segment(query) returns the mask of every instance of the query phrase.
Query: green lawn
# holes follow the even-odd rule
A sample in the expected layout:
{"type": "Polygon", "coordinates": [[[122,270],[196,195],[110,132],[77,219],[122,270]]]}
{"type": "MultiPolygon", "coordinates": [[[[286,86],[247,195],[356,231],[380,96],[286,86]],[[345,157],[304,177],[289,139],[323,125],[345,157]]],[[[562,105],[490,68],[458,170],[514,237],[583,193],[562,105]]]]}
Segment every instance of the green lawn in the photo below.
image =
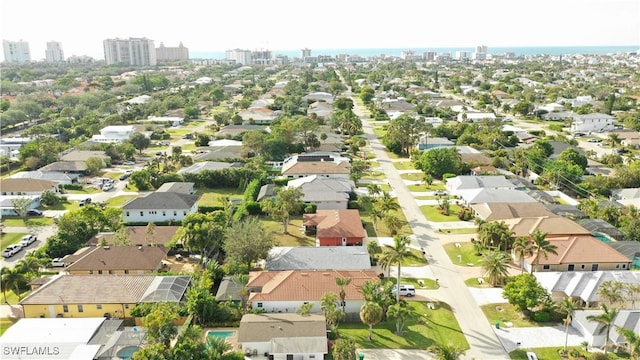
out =
{"type": "Polygon", "coordinates": [[[219,188],[211,189],[203,188],[196,190],[196,194],[201,195],[201,197],[198,203],[199,206],[222,206],[221,197],[228,196],[231,198],[242,198],[242,192],[236,188],[219,188]]]}
{"type": "Polygon", "coordinates": [[[77,190],[65,189],[64,192],[66,194],[93,194],[102,191],[97,188],[92,186],[86,186],[81,190],[77,190]]]}
{"type": "Polygon", "coordinates": [[[383,180],[387,178],[383,171],[367,171],[361,179],[364,180],[383,180]]]}
{"type": "Polygon", "coordinates": [[[411,253],[410,255],[405,257],[402,263],[402,266],[423,266],[428,265],[428,261],[425,258],[421,251],[421,250],[416,249],[412,248],[410,249],[411,253]]]}
{"type": "Polygon", "coordinates": [[[424,184],[420,184],[418,185],[408,185],[407,187],[409,191],[414,192],[425,192],[434,190],[431,188],[427,188],[424,184]]]}
{"type": "Polygon", "coordinates": [[[478,230],[477,231],[477,227],[474,227],[470,228],[460,228],[448,229],[440,231],[439,232],[444,234],[444,235],[465,234],[476,234],[478,230]]]}
{"type": "Polygon", "coordinates": [[[170,134],[171,138],[182,138],[184,135],[192,132],[192,129],[190,128],[172,128],[167,130],[167,132],[170,134]]]}
{"type": "Polygon", "coordinates": [[[464,266],[468,264],[472,264],[474,266],[480,266],[480,262],[483,256],[476,256],[473,246],[470,242],[460,242],[460,249],[455,246],[456,243],[448,243],[443,246],[445,250],[449,256],[453,264],[460,265],[464,266]],[[461,255],[461,262],[458,258],[458,255],[461,255]]]}
{"type": "Polygon", "coordinates": [[[19,319],[20,318],[0,318],[0,336],[2,336],[7,329],[12,325],[16,323],[19,319]]]}
{"type": "Polygon", "coordinates": [[[137,197],[136,195],[120,195],[109,199],[106,203],[107,206],[114,207],[122,207],[122,205],[128,201],[137,197]]]}
{"type": "MultiPolygon", "coordinates": [[[[538,359],[562,359],[558,352],[564,347],[549,347],[547,348],[519,349],[512,351],[509,355],[511,359],[518,360],[528,360],[526,353],[530,351],[535,353],[538,359]]],[[[629,359],[629,355],[618,353],[620,354],[611,353],[610,351],[607,355],[609,359],[629,359]]],[[[579,352],[582,356],[587,355],[585,358],[589,358],[589,353],[586,353],[583,348],[579,347],[575,347],[569,346],[568,349],[570,353],[573,349],[579,352]]]]}
{"type": "Polygon", "coordinates": [[[0,303],[4,304],[6,302],[5,301],[13,305],[18,304],[19,301],[25,298],[25,297],[30,291],[31,290],[24,291],[20,293],[20,297],[19,297],[15,294],[14,290],[7,290],[6,293],[6,299],[5,298],[5,296],[4,292],[0,292],[0,303]]]}
{"type": "Polygon", "coordinates": [[[353,339],[356,343],[357,348],[417,349],[425,349],[434,344],[446,342],[465,350],[470,347],[462,333],[453,313],[448,305],[444,303],[437,303],[434,310],[429,309],[426,302],[407,301],[414,311],[405,323],[404,331],[401,336],[395,334],[395,319],[390,319],[373,327],[373,340],[369,340],[368,326],[359,322],[355,323],[341,323],[338,329],[340,336],[353,339]]]}
{"type": "Polygon", "coordinates": [[[4,233],[4,231],[0,237],[0,249],[3,250],[9,245],[14,244],[20,241],[21,238],[25,235],[27,234],[23,233],[4,233]]]}
{"type": "Polygon", "coordinates": [[[488,278],[484,277],[482,279],[484,280],[484,284],[479,284],[478,279],[479,278],[471,278],[464,280],[465,284],[469,287],[484,288],[490,288],[491,286],[489,282],[488,278]]]}
{"type": "Polygon", "coordinates": [[[298,216],[290,219],[288,227],[288,234],[283,234],[283,223],[279,221],[275,221],[267,217],[261,217],[261,222],[265,230],[269,231],[273,234],[274,246],[288,246],[292,247],[303,246],[315,246],[316,244],[315,236],[307,236],[304,232],[300,230],[302,227],[302,217],[298,216]]]}
{"type": "Polygon", "coordinates": [[[376,127],[373,129],[373,133],[378,137],[382,137],[386,134],[386,130],[385,130],[381,127],[376,127]]]}
{"type": "Polygon", "coordinates": [[[403,277],[401,280],[402,283],[405,283],[414,285],[416,289],[423,289],[434,290],[439,288],[439,286],[435,281],[435,280],[427,278],[411,278],[403,277]],[[424,286],[420,286],[419,281],[422,281],[423,285],[424,286]]]}
{"type": "Polygon", "coordinates": [[[49,225],[53,224],[53,219],[45,217],[29,217],[25,220],[19,217],[4,217],[2,220],[2,224],[9,227],[36,227],[49,225]]]}
{"type": "MultiPolygon", "coordinates": [[[[413,165],[412,161],[397,161],[393,162],[394,167],[399,170],[415,170],[415,168],[413,165]]],[[[418,175],[422,175],[422,173],[418,173],[420,174],[418,175]]],[[[421,179],[423,177],[422,176],[419,178],[421,179]]]]}
{"type": "Polygon", "coordinates": [[[437,205],[432,205],[434,206],[429,205],[421,206],[420,208],[423,214],[428,221],[437,222],[445,222],[460,221],[457,215],[462,209],[460,206],[451,204],[450,207],[450,215],[445,215],[441,213],[437,205]]]}
{"type": "Polygon", "coordinates": [[[504,328],[504,322],[509,322],[513,323],[513,327],[533,327],[558,325],[555,323],[540,323],[532,321],[526,318],[509,303],[500,303],[498,304],[492,304],[482,305],[481,308],[490,323],[493,327],[496,322],[500,322],[500,326],[504,328]]]}
{"type": "Polygon", "coordinates": [[[105,173],[101,173],[100,176],[101,177],[109,178],[114,180],[118,180],[121,175],[122,177],[122,173],[120,172],[103,172],[105,173]]]}
{"type": "Polygon", "coordinates": [[[416,181],[422,181],[424,176],[422,173],[404,173],[400,174],[400,176],[403,180],[416,181]]]}
{"type": "MultiPolygon", "coordinates": [[[[389,230],[383,220],[378,220],[375,229],[371,218],[367,212],[360,210],[361,221],[365,224],[365,229],[367,232],[367,236],[372,237],[388,237],[392,236],[389,230]]],[[[402,221],[403,225],[399,231],[398,230],[398,235],[412,235],[413,233],[411,228],[408,223],[404,214],[402,211],[397,211],[392,213],[394,214],[402,221]]]]}

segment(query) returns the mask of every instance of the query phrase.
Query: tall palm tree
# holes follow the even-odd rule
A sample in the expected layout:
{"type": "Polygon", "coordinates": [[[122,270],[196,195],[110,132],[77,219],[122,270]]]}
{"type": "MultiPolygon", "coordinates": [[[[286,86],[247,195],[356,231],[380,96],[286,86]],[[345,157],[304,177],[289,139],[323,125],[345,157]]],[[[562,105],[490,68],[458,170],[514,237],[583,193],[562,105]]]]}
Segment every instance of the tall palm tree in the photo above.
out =
{"type": "Polygon", "coordinates": [[[506,253],[497,251],[491,251],[481,259],[481,265],[485,272],[485,276],[489,277],[489,281],[493,287],[497,286],[502,280],[504,278],[508,276],[508,264],[510,260],[508,255],[506,253]]]}
{"type": "Polygon", "coordinates": [[[621,140],[618,134],[616,133],[609,133],[607,141],[612,148],[613,149],[615,149],[616,145],[620,144],[621,142],[621,140]]]}
{"type": "Polygon", "coordinates": [[[620,303],[626,302],[626,291],[625,286],[623,283],[616,281],[604,281],[600,286],[598,290],[598,295],[603,299],[607,301],[609,305],[614,305],[620,303]]]}
{"type": "Polygon", "coordinates": [[[377,207],[372,207],[369,212],[369,214],[372,220],[374,226],[374,230],[378,231],[377,230],[377,226],[378,220],[379,220],[383,219],[385,214],[382,210],[377,207]]]}
{"type": "Polygon", "coordinates": [[[386,214],[387,214],[392,211],[398,210],[400,209],[400,205],[398,203],[396,198],[392,197],[388,191],[382,191],[381,195],[378,199],[377,204],[382,211],[386,214]]]}
{"type": "Polygon", "coordinates": [[[368,301],[363,304],[359,313],[361,321],[365,324],[369,326],[369,340],[372,340],[372,327],[382,321],[383,315],[383,310],[381,306],[377,303],[368,301]]]}
{"type": "MultiPolygon", "coordinates": [[[[383,248],[382,255],[380,261],[383,267],[389,267],[393,264],[397,264],[397,283],[398,289],[400,285],[401,271],[401,265],[403,261],[410,253],[409,244],[410,246],[410,240],[405,236],[394,236],[394,241],[393,245],[387,245],[383,248]]],[[[400,302],[400,292],[396,290],[396,302],[400,302]]]]}
{"type": "Polygon", "coordinates": [[[345,287],[349,285],[350,284],[352,279],[350,278],[337,277],[335,280],[339,288],[339,298],[340,296],[342,310],[345,311],[346,303],[346,296],[345,287]]]}
{"type": "Polygon", "coordinates": [[[621,326],[616,326],[617,332],[624,338],[626,343],[627,343],[626,350],[629,355],[631,359],[640,359],[640,335],[635,333],[633,330],[620,327],[621,326]]]}
{"type": "Polygon", "coordinates": [[[568,337],[568,330],[572,320],[572,314],[574,310],[576,310],[577,306],[576,302],[569,298],[565,298],[562,302],[558,303],[558,308],[559,306],[560,311],[566,314],[565,318],[563,319],[565,326],[565,337],[564,352],[567,353],[568,337]]]}
{"type": "Polygon", "coordinates": [[[24,274],[28,274],[36,276],[38,275],[42,266],[42,262],[34,256],[29,255],[19,261],[16,265],[24,274]]]}
{"type": "Polygon", "coordinates": [[[402,227],[404,223],[399,217],[394,214],[389,214],[384,217],[384,222],[391,235],[395,236],[402,227]]]}
{"type": "Polygon", "coordinates": [[[373,198],[380,194],[382,190],[380,186],[380,185],[373,183],[367,185],[368,195],[373,198]]]}
{"type": "Polygon", "coordinates": [[[478,235],[479,240],[487,247],[496,247],[499,249],[507,250],[511,247],[514,240],[514,235],[507,224],[503,221],[499,222],[493,222],[487,223],[480,227],[478,235]]]}
{"type": "Polygon", "coordinates": [[[513,246],[513,251],[516,257],[519,259],[521,271],[521,275],[524,271],[524,261],[525,257],[532,256],[534,253],[534,249],[530,241],[527,237],[519,237],[514,240],[513,246]]]}
{"type": "Polygon", "coordinates": [[[590,321],[596,322],[603,326],[601,330],[605,332],[605,341],[604,350],[606,354],[609,347],[610,347],[609,343],[610,339],[610,331],[614,321],[618,314],[618,309],[614,308],[609,309],[606,305],[602,304],[601,308],[603,312],[597,315],[590,315],[585,318],[590,321]]]}
{"type": "Polygon", "coordinates": [[[249,278],[248,274],[235,274],[232,278],[233,283],[240,287],[239,294],[241,298],[242,307],[243,311],[246,311],[246,307],[249,296],[250,291],[247,287],[248,281],[249,283],[249,278]]]}
{"type": "Polygon", "coordinates": [[[544,233],[538,230],[531,234],[535,256],[533,271],[536,271],[541,256],[545,256],[543,257],[547,260],[549,252],[557,255],[557,246],[546,240],[547,233],[544,233]]]}
{"type": "Polygon", "coordinates": [[[434,354],[438,360],[458,360],[466,351],[462,350],[454,345],[448,344],[436,344],[429,347],[428,351],[434,354]]]}

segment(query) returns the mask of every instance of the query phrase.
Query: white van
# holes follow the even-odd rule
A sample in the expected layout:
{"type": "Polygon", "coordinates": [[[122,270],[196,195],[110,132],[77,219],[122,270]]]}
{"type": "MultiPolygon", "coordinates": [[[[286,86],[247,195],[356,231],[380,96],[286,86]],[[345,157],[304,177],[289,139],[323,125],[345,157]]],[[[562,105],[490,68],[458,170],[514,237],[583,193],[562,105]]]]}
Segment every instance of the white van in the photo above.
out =
{"type": "MultiPolygon", "coordinates": [[[[415,287],[412,285],[405,284],[401,284],[399,288],[399,293],[402,297],[403,296],[411,297],[415,295],[415,287]]],[[[397,286],[395,284],[392,289],[392,293],[395,294],[397,290],[397,286]]]]}

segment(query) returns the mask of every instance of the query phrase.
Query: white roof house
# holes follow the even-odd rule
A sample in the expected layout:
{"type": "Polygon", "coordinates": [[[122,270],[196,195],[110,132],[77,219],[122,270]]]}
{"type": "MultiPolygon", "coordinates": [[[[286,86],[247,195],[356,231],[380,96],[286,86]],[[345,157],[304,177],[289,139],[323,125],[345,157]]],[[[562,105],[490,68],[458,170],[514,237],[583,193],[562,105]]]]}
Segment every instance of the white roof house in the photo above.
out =
{"type": "MultiPolygon", "coordinates": [[[[588,320],[588,316],[602,314],[603,310],[579,310],[573,312],[571,325],[580,332],[591,347],[601,347],[606,344],[606,331],[603,331],[603,325],[597,322],[588,320]]],[[[636,334],[640,333],[640,310],[620,310],[614,320],[609,333],[609,339],[611,343],[624,346],[627,343],[617,330],[617,327],[619,327],[631,330],[636,334]]]]}
{"type": "Polygon", "coordinates": [[[516,203],[520,202],[523,203],[537,203],[537,200],[536,200],[525,192],[513,189],[499,189],[478,188],[474,189],[460,190],[456,193],[466,205],[485,203],[492,203],[497,202],[501,203],[505,202],[516,203]]]}
{"type": "Polygon", "coordinates": [[[100,130],[100,135],[93,135],[91,140],[95,142],[108,143],[120,143],[128,139],[135,132],[135,127],[131,125],[126,125],[122,126],[108,126],[100,130]]]}
{"type": "Polygon", "coordinates": [[[474,176],[472,175],[460,175],[446,180],[446,188],[450,193],[455,194],[460,190],[477,189],[483,188],[488,189],[514,189],[517,187],[511,181],[507,180],[505,176],[501,175],[474,176]]]}

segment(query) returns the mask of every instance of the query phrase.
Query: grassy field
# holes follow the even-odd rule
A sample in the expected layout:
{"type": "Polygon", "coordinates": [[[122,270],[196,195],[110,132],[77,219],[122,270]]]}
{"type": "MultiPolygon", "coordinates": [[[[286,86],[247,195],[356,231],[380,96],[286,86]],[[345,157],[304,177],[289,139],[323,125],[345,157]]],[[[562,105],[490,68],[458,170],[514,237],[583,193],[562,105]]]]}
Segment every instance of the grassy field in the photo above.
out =
{"type": "MultiPolygon", "coordinates": [[[[362,220],[365,225],[365,229],[367,232],[367,236],[372,237],[388,237],[392,236],[391,233],[386,225],[383,220],[378,220],[375,229],[374,228],[372,220],[368,213],[365,211],[361,211],[360,214],[362,220]]],[[[412,235],[413,233],[411,228],[408,223],[404,214],[402,211],[396,211],[392,213],[395,215],[402,221],[403,225],[399,231],[398,230],[398,235],[412,235]]]]}
{"type": "Polygon", "coordinates": [[[283,223],[279,221],[274,221],[267,217],[261,218],[262,226],[268,231],[272,231],[275,246],[288,246],[292,247],[303,246],[316,246],[315,236],[307,236],[302,230],[302,218],[300,215],[299,217],[291,218],[288,227],[288,234],[283,234],[283,223]]]}
{"type": "Polygon", "coordinates": [[[14,244],[20,241],[23,236],[27,234],[23,233],[4,233],[4,231],[0,237],[0,249],[3,250],[9,245],[14,244]]]}
{"type": "Polygon", "coordinates": [[[411,253],[410,255],[405,257],[402,263],[402,266],[423,266],[428,265],[428,263],[421,251],[417,249],[412,248],[410,249],[411,253]]]}
{"type": "Polygon", "coordinates": [[[478,278],[471,278],[464,280],[465,284],[469,287],[484,288],[490,288],[491,286],[489,283],[489,279],[485,277],[482,277],[482,278],[484,282],[485,283],[481,284],[478,282],[478,278]]]}
{"type": "Polygon", "coordinates": [[[498,304],[492,304],[482,305],[481,308],[488,320],[492,326],[499,321],[502,328],[505,322],[512,322],[514,327],[534,327],[551,325],[558,325],[555,323],[539,323],[531,321],[523,316],[520,312],[516,311],[512,304],[506,303],[502,303],[498,304]]]}
{"type": "Polygon", "coordinates": [[[20,318],[0,318],[0,336],[2,336],[7,329],[12,325],[16,323],[19,319],[20,318]]]}
{"type": "Polygon", "coordinates": [[[122,207],[122,205],[128,201],[137,197],[136,195],[120,195],[109,199],[106,203],[107,206],[114,207],[122,207]]]}
{"type": "Polygon", "coordinates": [[[74,190],[66,189],[63,191],[67,194],[92,194],[101,192],[102,191],[97,188],[92,186],[86,186],[81,190],[74,190]]]}
{"type": "Polygon", "coordinates": [[[483,256],[476,256],[475,250],[473,249],[473,245],[469,242],[463,242],[458,244],[460,244],[460,248],[456,248],[455,243],[448,243],[443,246],[445,250],[449,256],[453,264],[462,265],[472,264],[474,266],[480,266],[480,262],[483,256]],[[461,261],[458,259],[458,255],[461,255],[461,261]]]}
{"type": "Polygon", "coordinates": [[[419,278],[403,277],[401,280],[402,283],[412,284],[417,289],[425,289],[434,290],[439,288],[439,286],[435,281],[435,280],[427,278],[419,278]],[[419,281],[422,281],[423,285],[421,287],[419,281]]]}
{"type": "Polygon", "coordinates": [[[424,176],[422,173],[404,173],[400,174],[400,176],[403,180],[416,181],[422,181],[424,176]]]}
{"type": "Polygon", "coordinates": [[[457,215],[462,209],[460,206],[451,204],[450,207],[450,215],[445,215],[440,213],[440,209],[436,206],[427,205],[425,206],[421,206],[420,208],[423,214],[428,221],[437,222],[445,222],[460,221],[457,215]]]}
{"type": "MultiPolygon", "coordinates": [[[[512,351],[509,355],[511,359],[518,360],[528,360],[526,353],[530,351],[535,353],[538,359],[562,359],[558,352],[564,347],[549,347],[546,348],[520,349],[512,351]]],[[[609,352],[607,355],[609,359],[629,359],[628,355],[619,353],[619,354],[609,352]]],[[[584,348],[579,347],[575,347],[569,346],[568,351],[570,352],[574,350],[578,351],[582,355],[587,357],[584,358],[589,358],[589,353],[585,352],[584,348]]]]}
{"type": "Polygon", "coordinates": [[[374,134],[378,137],[382,137],[386,134],[386,130],[385,130],[381,127],[375,127],[373,130],[374,134]]]}
{"type": "Polygon", "coordinates": [[[231,198],[242,198],[242,192],[236,188],[218,188],[214,189],[197,189],[195,194],[202,195],[198,203],[199,206],[222,206],[221,197],[228,196],[231,198]]]}
{"type": "Polygon", "coordinates": [[[395,334],[395,319],[390,319],[374,326],[372,340],[369,340],[368,326],[361,323],[341,323],[338,330],[341,336],[353,339],[356,343],[357,348],[417,349],[425,349],[436,343],[448,342],[462,349],[468,349],[469,345],[461,331],[453,313],[448,305],[443,303],[437,303],[434,310],[429,309],[426,302],[408,301],[409,305],[413,308],[413,312],[406,321],[402,336],[395,334]]]}
{"type": "Polygon", "coordinates": [[[476,234],[478,230],[477,231],[477,227],[471,227],[469,228],[456,228],[443,230],[438,232],[442,233],[445,235],[466,234],[476,234]]]}
{"type": "Polygon", "coordinates": [[[367,171],[369,172],[365,172],[363,177],[360,179],[365,180],[383,180],[387,178],[385,174],[381,171],[367,171]]]}
{"type": "MultiPolygon", "coordinates": [[[[412,161],[396,161],[392,163],[394,167],[399,170],[415,170],[415,168],[413,165],[412,161]]],[[[418,173],[420,174],[418,175],[422,175],[422,173],[418,173]]],[[[422,176],[419,178],[421,179],[423,177],[422,176]]]]}
{"type": "Polygon", "coordinates": [[[2,220],[2,224],[9,227],[36,227],[49,225],[53,224],[53,219],[45,217],[29,217],[25,219],[18,217],[4,217],[2,220]]]}

